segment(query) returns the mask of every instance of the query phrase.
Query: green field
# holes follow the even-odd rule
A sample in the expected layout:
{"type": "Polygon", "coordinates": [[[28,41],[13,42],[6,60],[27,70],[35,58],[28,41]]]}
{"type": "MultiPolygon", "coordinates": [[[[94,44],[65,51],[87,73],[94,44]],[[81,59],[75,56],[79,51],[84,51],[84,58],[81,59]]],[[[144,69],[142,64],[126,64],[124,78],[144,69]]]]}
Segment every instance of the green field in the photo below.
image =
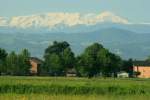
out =
{"type": "Polygon", "coordinates": [[[121,79],[105,78],[107,79],[101,78],[94,78],[90,79],[84,78],[75,78],[55,77],[12,77],[7,76],[3,77],[0,77],[0,100],[85,100],[83,99],[90,100],[148,100],[150,97],[150,80],[148,79],[121,79]]]}

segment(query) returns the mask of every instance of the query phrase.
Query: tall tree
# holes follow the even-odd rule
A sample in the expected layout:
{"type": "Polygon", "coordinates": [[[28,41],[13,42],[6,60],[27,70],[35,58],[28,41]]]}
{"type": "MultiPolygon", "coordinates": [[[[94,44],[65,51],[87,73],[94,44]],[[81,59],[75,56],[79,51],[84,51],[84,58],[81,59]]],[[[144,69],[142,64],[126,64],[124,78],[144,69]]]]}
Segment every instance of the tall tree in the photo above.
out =
{"type": "Polygon", "coordinates": [[[11,75],[29,75],[30,70],[31,66],[29,61],[30,55],[29,51],[26,49],[24,49],[20,52],[22,53],[16,54],[14,51],[10,53],[7,57],[6,61],[7,71],[6,72],[11,75]]]}
{"type": "Polygon", "coordinates": [[[58,76],[63,74],[66,70],[69,67],[73,67],[74,55],[72,51],[71,50],[70,46],[67,42],[63,41],[64,42],[59,42],[55,41],[52,46],[51,44],[45,51],[44,57],[45,59],[44,67],[45,69],[46,70],[52,74],[58,75],[58,76]]]}
{"type": "Polygon", "coordinates": [[[133,75],[133,60],[131,59],[128,60],[123,62],[123,66],[122,66],[121,70],[128,72],[130,77],[134,76],[133,75]]]}
{"type": "Polygon", "coordinates": [[[30,61],[30,54],[28,50],[27,49],[23,49],[19,55],[18,53],[18,64],[20,71],[19,70],[18,75],[29,75],[31,66],[30,61]]]}
{"type": "Polygon", "coordinates": [[[7,68],[6,73],[11,75],[15,75],[17,71],[19,71],[17,62],[18,58],[16,53],[13,51],[10,53],[9,54],[6,59],[6,66],[7,68]]]}
{"type": "Polygon", "coordinates": [[[104,48],[103,47],[101,44],[95,43],[94,44],[86,48],[84,52],[81,56],[78,62],[79,65],[77,66],[81,66],[77,69],[79,69],[79,72],[83,75],[81,76],[85,76],[92,77],[100,72],[100,64],[97,59],[97,55],[100,50],[104,48]]]}
{"type": "Polygon", "coordinates": [[[51,54],[51,56],[49,56],[48,62],[49,60],[49,65],[50,67],[49,68],[50,74],[55,76],[59,76],[63,74],[63,68],[61,59],[58,55],[54,54],[51,54]]]}
{"type": "Polygon", "coordinates": [[[5,61],[7,56],[7,52],[3,49],[0,48],[0,75],[1,73],[6,71],[5,61]]]}
{"type": "Polygon", "coordinates": [[[75,59],[74,54],[71,50],[71,48],[67,48],[65,49],[64,49],[62,57],[63,61],[63,65],[66,69],[71,68],[73,68],[75,64],[75,59]]]}
{"type": "Polygon", "coordinates": [[[5,60],[7,56],[7,52],[3,49],[0,48],[0,60],[3,61],[5,60]]]}
{"type": "Polygon", "coordinates": [[[106,49],[100,44],[96,43],[94,43],[94,44],[86,48],[83,54],[79,57],[78,58],[78,66],[81,66],[77,68],[79,72],[80,72],[82,76],[85,76],[92,77],[101,73],[104,76],[111,76],[112,74],[116,74],[119,70],[121,66],[121,62],[122,62],[121,58],[110,52],[106,49]]]}
{"type": "Polygon", "coordinates": [[[111,62],[109,66],[110,66],[110,70],[109,70],[111,74],[114,74],[112,75],[117,76],[117,72],[119,72],[122,66],[122,62],[123,63],[121,58],[119,56],[112,53],[110,53],[110,56],[111,62]]]}
{"type": "Polygon", "coordinates": [[[110,62],[111,64],[110,52],[107,50],[103,48],[103,49],[98,52],[97,57],[97,62],[99,62],[100,67],[100,71],[104,76],[108,76],[111,72],[110,71],[110,62]]]}
{"type": "Polygon", "coordinates": [[[63,53],[64,49],[68,48],[70,46],[66,41],[60,42],[55,41],[54,40],[53,45],[48,46],[48,48],[46,48],[44,56],[45,59],[48,54],[49,57],[49,54],[53,54],[54,53],[58,55],[61,55],[63,53]]]}

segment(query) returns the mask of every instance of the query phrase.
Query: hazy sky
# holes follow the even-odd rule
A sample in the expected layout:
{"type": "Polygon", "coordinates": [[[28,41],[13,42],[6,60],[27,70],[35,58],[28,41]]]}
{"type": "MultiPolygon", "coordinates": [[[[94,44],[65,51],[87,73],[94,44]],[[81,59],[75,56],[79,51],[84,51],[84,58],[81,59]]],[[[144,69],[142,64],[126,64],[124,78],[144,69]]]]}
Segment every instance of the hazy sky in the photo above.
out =
{"type": "Polygon", "coordinates": [[[30,15],[39,13],[56,12],[72,12],[89,13],[100,13],[104,11],[109,11],[118,15],[126,18],[133,22],[150,22],[150,0],[0,0],[0,16],[10,17],[11,16],[26,15],[30,15]]]}

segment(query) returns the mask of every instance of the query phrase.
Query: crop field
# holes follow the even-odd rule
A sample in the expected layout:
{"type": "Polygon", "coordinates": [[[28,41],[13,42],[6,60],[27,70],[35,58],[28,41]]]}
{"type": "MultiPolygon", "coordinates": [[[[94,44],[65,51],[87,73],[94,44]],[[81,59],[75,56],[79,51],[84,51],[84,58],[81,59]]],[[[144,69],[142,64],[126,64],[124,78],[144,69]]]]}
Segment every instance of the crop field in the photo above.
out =
{"type": "Polygon", "coordinates": [[[150,98],[150,79],[127,79],[103,78],[94,78],[90,79],[86,78],[75,78],[55,77],[17,77],[5,76],[1,76],[0,79],[0,100],[85,100],[83,99],[90,100],[149,100],[150,98]]]}

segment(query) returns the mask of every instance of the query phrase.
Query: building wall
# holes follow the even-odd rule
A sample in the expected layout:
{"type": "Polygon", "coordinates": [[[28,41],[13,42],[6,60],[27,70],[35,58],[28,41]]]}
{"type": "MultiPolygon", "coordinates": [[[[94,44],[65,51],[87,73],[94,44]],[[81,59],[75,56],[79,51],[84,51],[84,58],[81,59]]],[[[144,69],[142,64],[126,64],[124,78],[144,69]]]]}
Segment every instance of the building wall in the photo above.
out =
{"type": "Polygon", "coordinates": [[[140,75],[137,76],[140,78],[150,78],[150,66],[134,66],[133,69],[134,71],[139,72],[140,72],[140,75]]]}
{"type": "Polygon", "coordinates": [[[67,73],[66,76],[69,77],[76,77],[78,75],[74,74],[71,74],[67,73]]]}
{"type": "Polygon", "coordinates": [[[37,74],[37,70],[38,64],[35,62],[31,60],[30,61],[31,65],[31,69],[30,70],[32,74],[37,74]]]}

